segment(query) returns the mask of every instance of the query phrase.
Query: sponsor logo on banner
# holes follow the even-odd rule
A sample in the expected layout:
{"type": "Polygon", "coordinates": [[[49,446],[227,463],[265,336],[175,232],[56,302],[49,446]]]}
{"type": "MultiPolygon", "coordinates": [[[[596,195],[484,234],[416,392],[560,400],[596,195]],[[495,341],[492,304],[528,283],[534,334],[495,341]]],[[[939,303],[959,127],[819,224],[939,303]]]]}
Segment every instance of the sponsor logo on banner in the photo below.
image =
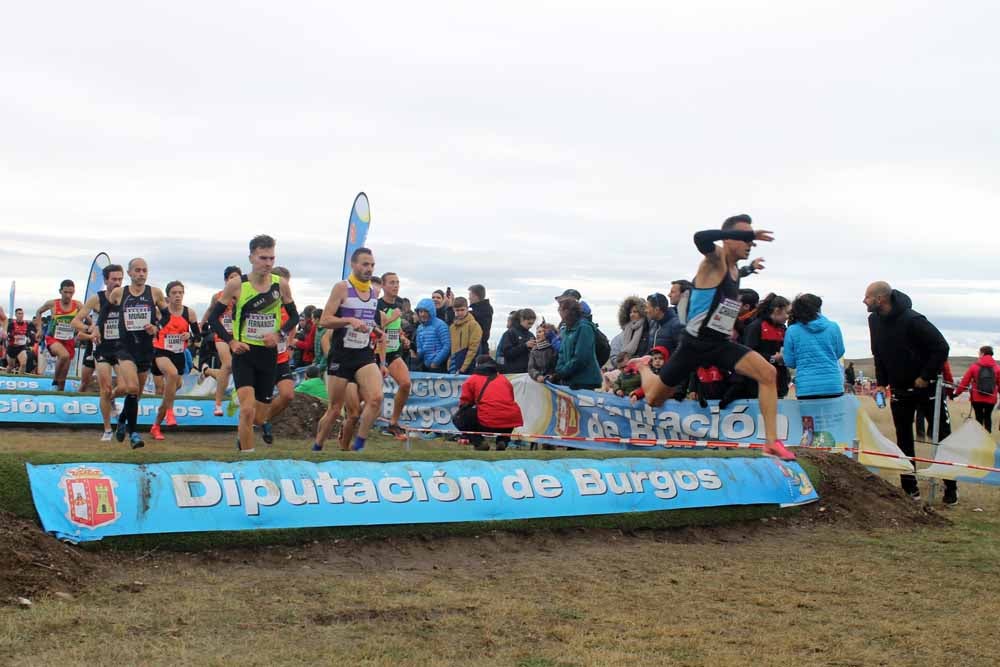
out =
{"type": "Polygon", "coordinates": [[[99,469],[95,468],[80,467],[67,470],[58,485],[63,491],[68,511],[65,516],[73,525],[94,529],[113,523],[121,516],[117,510],[116,483],[99,469]]]}
{"type": "Polygon", "coordinates": [[[558,435],[566,437],[573,437],[579,435],[579,413],[571,397],[562,393],[556,393],[557,405],[557,420],[556,427],[558,435]]]}
{"type": "Polygon", "coordinates": [[[789,466],[775,458],[774,462],[788,482],[790,492],[794,494],[800,494],[804,496],[810,495],[814,492],[814,488],[805,472],[792,470],[789,466]]]}

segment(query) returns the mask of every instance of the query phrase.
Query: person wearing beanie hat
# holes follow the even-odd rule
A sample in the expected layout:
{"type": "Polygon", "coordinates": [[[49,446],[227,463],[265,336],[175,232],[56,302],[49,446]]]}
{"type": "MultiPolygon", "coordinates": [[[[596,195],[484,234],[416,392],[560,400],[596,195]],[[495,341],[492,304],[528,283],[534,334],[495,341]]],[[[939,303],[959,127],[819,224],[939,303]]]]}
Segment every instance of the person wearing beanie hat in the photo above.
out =
{"type": "MultiPolygon", "coordinates": [[[[508,379],[498,372],[496,361],[488,355],[480,355],[476,358],[473,373],[463,384],[459,402],[460,406],[476,405],[476,424],[472,430],[501,434],[496,437],[496,451],[505,451],[510,440],[509,434],[515,429],[523,425],[523,418],[520,408],[515,400],[513,387],[508,379]]],[[[468,440],[476,450],[489,450],[489,445],[483,441],[483,435],[471,433],[468,440]]]]}

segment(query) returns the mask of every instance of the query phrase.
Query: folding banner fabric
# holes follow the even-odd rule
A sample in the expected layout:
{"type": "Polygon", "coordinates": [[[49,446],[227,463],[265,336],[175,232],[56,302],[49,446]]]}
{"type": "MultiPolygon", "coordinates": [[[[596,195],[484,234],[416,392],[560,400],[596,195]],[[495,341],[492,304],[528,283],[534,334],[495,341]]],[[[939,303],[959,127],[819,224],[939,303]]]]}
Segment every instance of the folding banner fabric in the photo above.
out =
{"type": "MultiPolygon", "coordinates": [[[[990,434],[975,420],[967,420],[939,444],[933,457],[937,461],[944,461],[989,467],[1000,468],[1000,458],[997,446],[990,434]]],[[[1000,485],[1000,473],[984,470],[978,470],[935,463],[917,472],[920,477],[934,478],[993,485],[1000,485]]]]}
{"type": "Polygon", "coordinates": [[[93,462],[53,465],[27,465],[33,499],[45,530],[71,542],[90,541],[116,535],[206,531],[506,520],[757,504],[799,505],[819,498],[808,476],[797,463],[765,458],[677,458],[646,458],[420,462],[383,462],[270,460],[229,462],[193,461],[137,465],[93,462]]]}

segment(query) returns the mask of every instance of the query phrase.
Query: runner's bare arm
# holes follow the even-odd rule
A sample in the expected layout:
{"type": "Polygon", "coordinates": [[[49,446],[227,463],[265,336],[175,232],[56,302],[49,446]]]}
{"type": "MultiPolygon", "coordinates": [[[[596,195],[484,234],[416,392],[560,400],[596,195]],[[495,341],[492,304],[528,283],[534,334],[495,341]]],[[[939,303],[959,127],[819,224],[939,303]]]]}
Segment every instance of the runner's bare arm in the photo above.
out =
{"type": "Polygon", "coordinates": [[[81,333],[87,330],[90,326],[85,321],[91,311],[98,311],[100,307],[100,300],[98,296],[94,294],[85,302],[84,307],[79,310],[71,322],[71,326],[76,330],[81,333]]]}
{"type": "Polygon", "coordinates": [[[216,299],[214,295],[213,295],[207,308],[203,315],[203,318],[199,322],[199,326],[203,326],[208,320],[209,315],[214,309],[216,303],[216,299]]]}
{"type": "Polygon", "coordinates": [[[227,303],[231,303],[238,294],[241,288],[242,279],[238,276],[234,275],[227,283],[219,299],[215,301],[214,305],[207,318],[211,328],[216,335],[216,339],[230,344],[233,340],[233,336],[224,327],[221,321],[222,316],[225,312],[227,303]]]}
{"type": "Polygon", "coordinates": [[[41,321],[41,316],[46,312],[51,310],[54,306],[55,300],[48,300],[37,310],[34,319],[36,327],[40,332],[42,330],[41,321]]]}

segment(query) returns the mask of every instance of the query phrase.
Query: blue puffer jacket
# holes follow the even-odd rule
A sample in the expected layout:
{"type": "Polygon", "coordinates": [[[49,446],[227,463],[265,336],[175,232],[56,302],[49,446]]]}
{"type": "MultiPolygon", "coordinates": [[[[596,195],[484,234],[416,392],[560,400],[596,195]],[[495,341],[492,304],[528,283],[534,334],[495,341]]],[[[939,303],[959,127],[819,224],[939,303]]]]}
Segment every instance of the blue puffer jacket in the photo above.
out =
{"type": "Polygon", "coordinates": [[[796,323],[788,327],[784,339],[783,358],[786,366],[797,370],[795,381],[796,397],[842,394],[844,390],[844,375],[839,360],[844,354],[845,349],[840,329],[837,324],[820,315],[817,319],[804,324],[796,323]]]}
{"type": "Polygon", "coordinates": [[[427,371],[432,369],[437,372],[448,372],[445,364],[450,354],[451,337],[448,325],[442,320],[437,317],[434,303],[432,299],[426,297],[417,303],[416,311],[423,310],[429,313],[430,319],[426,324],[422,323],[418,326],[416,333],[416,346],[418,358],[427,371]]]}

